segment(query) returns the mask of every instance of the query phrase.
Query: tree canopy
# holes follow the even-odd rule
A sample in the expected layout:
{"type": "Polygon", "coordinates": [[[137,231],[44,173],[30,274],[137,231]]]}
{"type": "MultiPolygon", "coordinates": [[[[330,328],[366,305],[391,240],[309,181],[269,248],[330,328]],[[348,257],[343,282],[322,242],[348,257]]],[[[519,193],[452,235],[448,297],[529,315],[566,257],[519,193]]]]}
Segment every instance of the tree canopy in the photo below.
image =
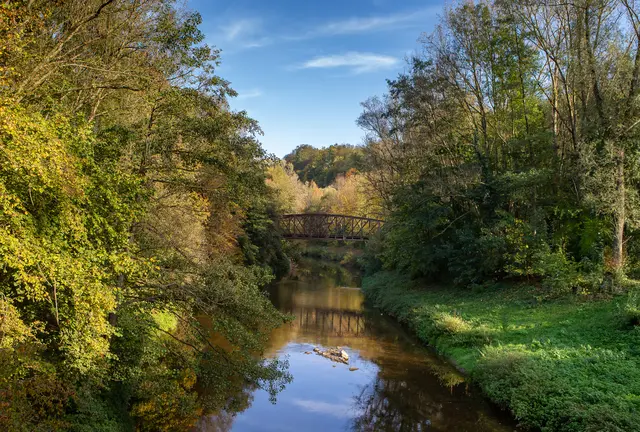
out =
{"type": "Polygon", "coordinates": [[[640,24],[637,3],[625,0],[585,1],[567,3],[490,1],[458,3],[447,10],[434,33],[422,37],[420,52],[410,60],[409,70],[389,82],[387,96],[366,100],[358,122],[368,134],[365,152],[369,180],[390,214],[385,241],[377,250],[372,265],[401,268],[416,276],[453,279],[465,286],[506,278],[532,278],[540,280],[553,291],[575,290],[589,292],[609,286],[619,276],[637,271],[637,190],[640,99],[640,24]]]}
{"type": "Polygon", "coordinates": [[[246,406],[251,388],[262,387],[274,393],[289,377],[281,361],[263,361],[259,356],[270,330],[284,321],[260,288],[289,267],[282,241],[273,230],[274,195],[264,182],[267,159],[256,137],[259,125],[243,112],[231,111],[227,100],[236,94],[215,72],[220,60],[218,51],[203,44],[199,14],[181,9],[171,0],[126,1],[122,0],[19,1],[0,4],[0,329],[0,428],[4,430],[119,430],[135,425],[138,430],[187,430],[203,413],[246,406]],[[253,253],[258,246],[270,251],[269,255],[253,253]]]}
{"type": "Polygon", "coordinates": [[[289,154],[284,157],[284,160],[292,165],[294,170],[302,182],[315,182],[319,187],[324,188],[334,182],[339,175],[344,175],[353,169],[361,171],[364,167],[362,158],[363,154],[361,147],[345,144],[336,144],[323,148],[316,148],[306,144],[301,144],[289,154]]]}

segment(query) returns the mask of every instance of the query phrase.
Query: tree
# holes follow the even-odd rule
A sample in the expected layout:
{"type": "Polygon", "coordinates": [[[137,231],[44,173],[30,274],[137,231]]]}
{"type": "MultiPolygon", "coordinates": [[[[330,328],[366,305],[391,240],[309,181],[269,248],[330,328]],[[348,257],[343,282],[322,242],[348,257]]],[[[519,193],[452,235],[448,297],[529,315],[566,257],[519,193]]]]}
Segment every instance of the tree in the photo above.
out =
{"type": "Polygon", "coordinates": [[[582,175],[583,193],[595,201],[599,212],[609,215],[613,218],[612,265],[614,270],[621,271],[624,261],[623,250],[625,226],[629,215],[635,213],[628,204],[630,189],[625,180],[635,175],[635,168],[626,162],[625,154],[634,153],[637,134],[638,104],[637,98],[640,67],[640,34],[636,2],[616,1],[587,1],[550,7],[534,2],[519,11],[519,17],[530,30],[532,43],[539,49],[552,71],[552,87],[550,92],[559,100],[553,102],[555,117],[567,118],[563,123],[568,127],[579,167],[578,176],[582,175]]]}
{"type": "Polygon", "coordinates": [[[0,33],[4,36],[0,56],[0,217],[2,264],[0,271],[0,307],[7,313],[0,320],[0,337],[3,348],[0,382],[0,426],[7,430],[70,429],[117,430],[135,425],[140,429],[190,428],[202,413],[247,405],[247,388],[262,387],[274,393],[289,380],[284,363],[257,358],[271,329],[284,321],[260,289],[289,263],[282,249],[274,255],[247,254],[259,245],[282,245],[277,231],[255,228],[272,224],[272,193],[265,183],[266,157],[256,138],[258,124],[244,113],[230,111],[226,98],[235,94],[215,72],[219,52],[203,44],[199,14],[178,10],[172,0],[127,1],[103,0],[53,2],[24,0],[0,5],[0,33]],[[196,383],[211,389],[205,398],[196,392],[196,383]]]}
{"type": "Polygon", "coordinates": [[[276,190],[279,198],[279,203],[278,210],[282,213],[302,213],[307,205],[306,198],[306,187],[299,179],[291,164],[283,161],[275,164],[267,169],[267,184],[276,190]]]}
{"type": "MultiPolygon", "coordinates": [[[[433,34],[422,37],[423,52],[410,60],[410,71],[389,82],[388,96],[367,101],[358,123],[368,132],[365,155],[371,168],[365,175],[391,215],[384,264],[410,269],[416,275],[443,276],[443,269],[463,283],[506,277],[536,277],[552,285],[553,265],[566,274],[602,274],[610,271],[622,273],[624,250],[625,230],[635,228],[637,207],[635,189],[637,164],[624,156],[636,153],[637,118],[638,26],[636,5],[620,0],[552,4],[534,1],[521,5],[509,1],[461,3],[449,10],[433,34]]],[[[564,290],[581,284],[577,277],[563,282],[564,290]]]]}

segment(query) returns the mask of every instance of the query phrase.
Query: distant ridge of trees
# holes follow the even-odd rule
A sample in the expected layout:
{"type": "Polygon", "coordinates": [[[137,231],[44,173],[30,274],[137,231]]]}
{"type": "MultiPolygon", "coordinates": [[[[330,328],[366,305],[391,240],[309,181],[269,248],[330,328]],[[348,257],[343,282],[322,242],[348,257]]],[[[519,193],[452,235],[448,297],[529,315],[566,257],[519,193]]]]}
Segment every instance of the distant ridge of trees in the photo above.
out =
{"type": "Polygon", "coordinates": [[[293,165],[294,170],[302,182],[315,182],[319,187],[324,188],[332,184],[340,174],[345,175],[349,170],[354,169],[362,172],[364,167],[363,151],[363,147],[346,144],[334,144],[327,147],[319,148],[314,147],[308,144],[301,144],[283,158],[285,161],[293,165]]]}

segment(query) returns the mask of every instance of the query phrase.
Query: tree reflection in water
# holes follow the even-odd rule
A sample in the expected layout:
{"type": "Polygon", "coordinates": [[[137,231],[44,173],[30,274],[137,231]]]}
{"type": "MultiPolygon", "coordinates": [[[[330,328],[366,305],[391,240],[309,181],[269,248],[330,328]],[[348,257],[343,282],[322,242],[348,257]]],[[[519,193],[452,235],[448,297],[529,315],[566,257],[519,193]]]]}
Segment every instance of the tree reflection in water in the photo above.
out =
{"type": "Polygon", "coordinates": [[[196,427],[195,430],[199,432],[227,432],[232,430],[233,423],[235,419],[235,413],[231,413],[226,411],[224,411],[214,416],[206,416],[201,418],[196,427]]]}
{"type": "Polygon", "coordinates": [[[354,412],[358,414],[352,420],[350,428],[355,431],[390,431],[411,432],[428,430],[459,431],[503,431],[512,430],[507,419],[506,425],[501,425],[501,419],[480,399],[471,395],[472,391],[462,375],[439,358],[413,343],[412,339],[393,331],[394,324],[376,314],[366,312],[368,338],[375,341],[378,349],[360,351],[360,355],[375,364],[378,369],[374,379],[360,389],[359,393],[354,396],[354,412]],[[395,333],[397,337],[389,339],[395,333]]]}
{"type": "Polygon", "coordinates": [[[252,406],[236,416],[224,413],[219,423],[203,421],[199,431],[228,431],[235,419],[234,431],[260,431],[268,424],[270,430],[294,430],[304,424],[303,430],[317,431],[350,429],[356,431],[450,431],[499,432],[513,430],[511,422],[492,412],[489,406],[468,387],[463,376],[448,364],[421,346],[393,320],[363,305],[362,292],[353,288],[358,282],[356,276],[339,266],[317,262],[299,267],[297,279],[283,281],[272,288],[271,299],[280,311],[296,314],[296,320],[275,330],[271,336],[267,356],[290,355],[295,379],[279,397],[277,405],[269,405],[263,394],[255,399],[252,406]],[[310,353],[313,346],[342,346],[351,354],[351,365],[360,368],[351,373],[346,365],[332,366],[310,353]]]}
{"type": "Polygon", "coordinates": [[[364,387],[361,392],[355,398],[355,409],[361,414],[353,419],[352,430],[357,431],[397,431],[406,432],[422,431],[428,429],[431,424],[431,417],[440,416],[441,403],[434,406],[425,405],[415,401],[415,395],[410,391],[404,391],[407,386],[407,382],[389,381],[377,377],[375,381],[364,387]]]}

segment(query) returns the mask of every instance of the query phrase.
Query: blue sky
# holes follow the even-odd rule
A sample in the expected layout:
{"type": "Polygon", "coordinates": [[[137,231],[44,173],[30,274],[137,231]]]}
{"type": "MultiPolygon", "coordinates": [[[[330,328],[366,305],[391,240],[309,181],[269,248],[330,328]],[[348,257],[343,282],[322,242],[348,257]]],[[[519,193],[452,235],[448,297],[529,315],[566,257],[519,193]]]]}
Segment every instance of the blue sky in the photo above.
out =
{"type": "Polygon", "coordinates": [[[393,78],[406,68],[405,58],[418,48],[417,40],[423,32],[431,32],[443,10],[443,0],[331,0],[321,1],[299,0],[188,0],[188,7],[201,13],[203,20],[201,28],[207,37],[207,43],[222,49],[222,64],[218,71],[240,95],[231,101],[233,109],[245,110],[260,123],[265,135],[261,139],[264,149],[281,157],[302,143],[320,147],[338,143],[361,144],[364,133],[354,124],[361,111],[360,103],[369,97],[383,94],[386,89],[385,78],[393,78]]]}

